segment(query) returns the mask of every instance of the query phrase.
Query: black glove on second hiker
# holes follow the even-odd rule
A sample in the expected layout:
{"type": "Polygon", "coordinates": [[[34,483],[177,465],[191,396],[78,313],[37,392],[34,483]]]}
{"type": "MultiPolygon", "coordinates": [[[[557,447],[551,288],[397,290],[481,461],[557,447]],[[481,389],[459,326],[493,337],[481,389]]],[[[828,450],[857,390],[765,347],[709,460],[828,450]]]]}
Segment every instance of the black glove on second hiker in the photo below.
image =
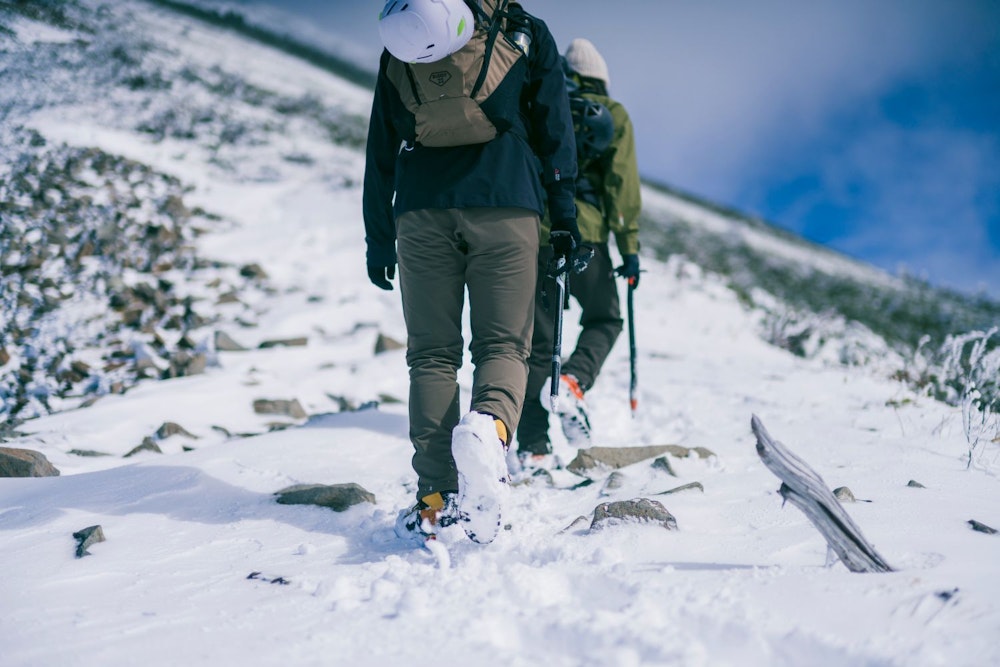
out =
{"type": "Polygon", "coordinates": [[[633,289],[638,288],[640,272],[639,263],[639,259],[637,254],[627,254],[622,257],[623,261],[622,265],[615,269],[616,275],[626,278],[633,289]]]}
{"type": "Polygon", "coordinates": [[[378,266],[368,265],[367,270],[370,281],[376,286],[384,290],[393,290],[393,285],[389,281],[395,278],[395,265],[387,266],[378,266]]]}

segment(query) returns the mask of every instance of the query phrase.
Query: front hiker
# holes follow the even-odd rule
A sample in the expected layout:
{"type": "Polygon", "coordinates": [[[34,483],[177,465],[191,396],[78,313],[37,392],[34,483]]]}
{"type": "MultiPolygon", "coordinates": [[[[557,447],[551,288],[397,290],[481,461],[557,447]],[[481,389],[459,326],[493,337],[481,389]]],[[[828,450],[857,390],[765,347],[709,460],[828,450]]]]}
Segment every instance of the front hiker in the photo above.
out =
{"type": "MultiPolygon", "coordinates": [[[[591,427],[583,395],[593,386],[623,326],[614,274],[627,278],[634,289],[638,285],[639,265],[638,217],[641,208],[640,187],[632,123],[623,105],[608,96],[609,77],[606,62],[590,41],[580,38],[572,40],[564,56],[576,134],[579,169],[575,191],[579,226],[584,244],[592,246],[595,252],[587,270],[569,280],[570,294],[581,304],[581,331],[575,347],[562,367],[560,394],[556,409],[564,435],[572,447],[584,447],[590,445],[591,427]],[[608,244],[612,231],[624,264],[614,269],[608,244]]],[[[552,251],[542,247],[539,257],[539,287],[535,310],[535,324],[524,408],[517,432],[518,457],[525,468],[550,467],[552,448],[548,432],[550,404],[547,398],[553,340],[553,309],[563,306],[552,302],[552,279],[544,273],[552,251]]]]}
{"type": "Polygon", "coordinates": [[[398,261],[410,377],[409,414],[414,467],[418,480],[416,505],[400,513],[395,530],[402,536],[432,537],[436,527],[459,521],[476,542],[491,542],[499,531],[501,506],[508,486],[505,450],[516,427],[523,402],[531,334],[539,222],[546,196],[554,230],[569,232],[570,243],[579,241],[574,209],[575,149],[571,118],[558,49],[545,23],[505,0],[412,0],[403,4],[390,0],[379,18],[380,35],[386,48],[381,57],[369,127],[363,200],[369,280],[389,291],[398,261]],[[462,316],[466,289],[469,293],[471,333],[470,349],[474,370],[470,411],[461,416],[457,373],[463,358],[462,316]]]}

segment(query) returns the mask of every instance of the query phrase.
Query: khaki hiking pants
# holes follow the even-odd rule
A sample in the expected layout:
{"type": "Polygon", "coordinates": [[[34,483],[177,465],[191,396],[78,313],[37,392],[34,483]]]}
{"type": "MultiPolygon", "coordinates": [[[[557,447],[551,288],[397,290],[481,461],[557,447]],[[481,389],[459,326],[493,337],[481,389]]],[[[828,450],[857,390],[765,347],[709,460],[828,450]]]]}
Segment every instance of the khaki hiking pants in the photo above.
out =
{"type": "MultiPolygon", "coordinates": [[[[570,294],[581,306],[580,333],[572,352],[562,365],[562,373],[574,375],[585,392],[592,387],[623,328],[618,289],[607,243],[590,244],[596,251],[587,269],[582,274],[571,274],[569,280],[570,294]]],[[[538,289],[536,293],[535,320],[524,406],[517,433],[519,451],[535,453],[550,453],[549,414],[539,398],[550,376],[555,323],[557,288],[554,280],[546,275],[546,267],[552,256],[551,246],[546,246],[540,250],[538,261],[538,289]],[[541,295],[543,286],[547,296],[545,300],[541,295]]],[[[570,341],[563,339],[562,350],[568,350],[570,341]]]]}
{"type": "Polygon", "coordinates": [[[471,332],[470,350],[474,369],[470,409],[502,419],[510,434],[515,433],[523,402],[533,321],[532,313],[537,267],[539,218],[535,212],[519,208],[471,208],[467,209],[428,209],[404,213],[397,219],[397,248],[403,309],[408,335],[406,356],[410,375],[409,415],[411,440],[414,446],[413,467],[418,476],[418,499],[437,491],[457,491],[457,476],[451,452],[451,435],[460,418],[460,398],[457,372],[463,361],[462,319],[466,288],[469,295],[471,332]]]}

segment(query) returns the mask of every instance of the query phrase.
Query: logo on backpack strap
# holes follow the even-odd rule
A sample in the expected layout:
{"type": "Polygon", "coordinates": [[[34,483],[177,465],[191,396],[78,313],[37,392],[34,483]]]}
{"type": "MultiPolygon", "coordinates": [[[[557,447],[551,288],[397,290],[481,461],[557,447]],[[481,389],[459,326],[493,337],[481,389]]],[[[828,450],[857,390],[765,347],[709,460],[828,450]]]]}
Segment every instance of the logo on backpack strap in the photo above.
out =
{"type": "Polygon", "coordinates": [[[453,77],[450,73],[446,71],[438,71],[430,74],[428,78],[431,82],[439,86],[443,86],[453,77]]]}

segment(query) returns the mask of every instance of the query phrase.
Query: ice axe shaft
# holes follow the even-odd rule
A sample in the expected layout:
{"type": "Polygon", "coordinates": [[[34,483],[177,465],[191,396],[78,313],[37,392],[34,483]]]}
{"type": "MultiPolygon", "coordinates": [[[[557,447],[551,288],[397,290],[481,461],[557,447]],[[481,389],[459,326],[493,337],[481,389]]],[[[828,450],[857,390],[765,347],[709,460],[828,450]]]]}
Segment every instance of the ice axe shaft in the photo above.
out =
{"type": "Polygon", "coordinates": [[[630,385],[629,392],[630,406],[633,418],[635,417],[638,399],[637,388],[637,358],[635,334],[634,313],[634,295],[637,280],[631,277],[628,281],[627,304],[628,329],[629,337],[630,361],[630,385]]]}

